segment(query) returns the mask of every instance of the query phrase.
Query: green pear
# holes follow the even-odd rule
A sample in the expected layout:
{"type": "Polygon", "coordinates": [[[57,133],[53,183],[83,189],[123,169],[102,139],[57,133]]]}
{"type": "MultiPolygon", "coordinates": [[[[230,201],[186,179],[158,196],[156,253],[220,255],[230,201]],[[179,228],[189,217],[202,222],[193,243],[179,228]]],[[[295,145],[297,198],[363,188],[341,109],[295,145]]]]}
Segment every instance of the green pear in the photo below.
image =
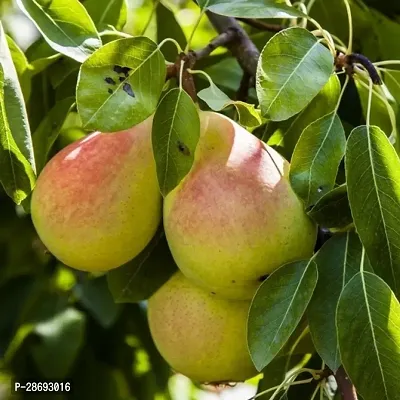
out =
{"type": "Polygon", "coordinates": [[[317,233],[316,226],[304,212],[303,205],[292,189],[288,177],[289,163],[275,151],[229,118],[215,112],[200,112],[201,134],[192,168],[178,186],[166,196],[164,204],[164,225],[167,239],[173,256],[178,266],[187,277],[205,289],[229,299],[251,299],[262,280],[280,266],[291,261],[308,258],[312,255],[317,233]]]}
{"type": "Polygon", "coordinates": [[[112,133],[104,133],[96,132],[67,146],[51,159],[40,174],[32,196],[31,205],[32,220],[40,238],[51,253],[66,265],[83,271],[106,271],[119,266],[132,259],[142,251],[154,235],[161,219],[161,201],[152,149],[151,139],[152,117],[128,130],[112,133]]]}
{"type": "Polygon", "coordinates": [[[176,272],[148,301],[148,317],[151,333],[156,346],[161,354],[174,370],[196,381],[204,383],[219,383],[243,381],[256,375],[257,371],[253,365],[248,351],[246,333],[247,319],[250,303],[246,301],[231,301],[219,298],[209,292],[203,290],[195,285],[180,272],[176,272]]]}

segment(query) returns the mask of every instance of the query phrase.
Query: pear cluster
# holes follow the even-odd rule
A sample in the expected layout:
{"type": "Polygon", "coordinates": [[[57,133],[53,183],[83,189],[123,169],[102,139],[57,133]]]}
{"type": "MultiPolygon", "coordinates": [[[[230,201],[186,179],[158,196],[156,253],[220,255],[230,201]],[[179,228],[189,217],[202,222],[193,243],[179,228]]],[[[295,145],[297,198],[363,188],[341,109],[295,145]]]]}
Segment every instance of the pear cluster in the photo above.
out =
{"type": "Polygon", "coordinates": [[[312,254],[316,238],[316,227],[304,212],[302,204],[293,191],[288,180],[289,163],[274,150],[229,118],[217,113],[200,111],[201,132],[192,168],[180,183],[162,200],[159,189],[151,141],[152,117],[128,130],[114,133],[93,133],[67,146],[50,160],[39,176],[31,204],[32,219],[39,236],[51,253],[66,265],[82,271],[107,271],[120,266],[137,256],[149,243],[162,219],[169,247],[179,270],[148,300],[148,317],[151,334],[159,351],[173,369],[199,382],[220,383],[243,381],[257,374],[248,351],[246,335],[248,313],[252,297],[263,280],[283,264],[308,257],[312,254]]]}

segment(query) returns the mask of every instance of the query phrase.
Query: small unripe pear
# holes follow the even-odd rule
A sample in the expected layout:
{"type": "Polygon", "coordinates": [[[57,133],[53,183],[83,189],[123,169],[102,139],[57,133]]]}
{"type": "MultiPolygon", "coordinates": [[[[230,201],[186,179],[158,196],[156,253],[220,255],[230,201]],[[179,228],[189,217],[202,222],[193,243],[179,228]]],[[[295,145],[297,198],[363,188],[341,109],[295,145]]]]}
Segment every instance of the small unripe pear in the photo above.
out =
{"type": "Polygon", "coordinates": [[[229,299],[251,299],[260,283],[265,277],[283,264],[299,259],[308,258],[312,255],[317,233],[316,226],[304,212],[303,205],[292,190],[288,177],[289,163],[275,151],[239,125],[223,115],[211,112],[200,112],[201,134],[195,156],[195,160],[191,170],[175,189],[166,196],[164,204],[164,225],[167,239],[173,256],[178,266],[185,275],[203,288],[229,299]]]}
{"type": "Polygon", "coordinates": [[[154,235],[161,218],[161,201],[151,143],[152,117],[130,129],[114,133],[104,133],[96,132],[67,146],[53,157],[41,172],[32,196],[31,209],[33,222],[40,238],[51,253],[66,265],[83,271],[105,271],[120,266],[133,258],[142,251],[154,235]]]}
{"type": "Polygon", "coordinates": [[[181,272],[176,272],[148,301],[148,320],[153,339],[160,353],[175,371],[183,374],[195,381],[206,383],[220,383],[244,381],[256,375],[257,371],[253,365],[248,351],[246,333],[247,319],[250,303],[246,301],[230,301],[219,298],[214,295],[199,288],[186,278],[181,272]]]}

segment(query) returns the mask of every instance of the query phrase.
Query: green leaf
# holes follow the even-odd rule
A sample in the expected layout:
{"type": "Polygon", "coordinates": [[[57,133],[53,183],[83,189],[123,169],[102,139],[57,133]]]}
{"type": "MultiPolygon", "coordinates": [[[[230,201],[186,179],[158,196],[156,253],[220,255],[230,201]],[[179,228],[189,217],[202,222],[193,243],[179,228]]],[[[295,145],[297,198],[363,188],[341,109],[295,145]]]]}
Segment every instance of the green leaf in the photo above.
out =
{"type": "Polygon", "coordinates": [[[361,268],[361,264],[369,268],[368,262],[357,234],[353,232],[334,236],[326,242],[313,259],[318,268],[318,282],[308,308],[307,312],[310,330],[314,344],[319,354],[326,364],[330,368],[335,372],[341,365],[336,328],[336,310],[340,294],[347,283],[361,268]]]}
{"type": "Polygon", "coordinates": [[[57,59],[61,57],[61,54],[54,54],[50,56],[40,58],[33,60],[31,64],[24,53],[12,39],[7,35],[7,41],[8,45],[11,55],[20,83],[23,94],[26,101],[29,99],[31,91],[31,80],[33,76],[41,72],[56,61],[57,59]]]}
{"type": "Polygon", "coordinates": [[[332,74],[328,81],[322,89],[306,108],[296,115],[285,121],[276,122],[270,121],[267,125],[262,138],[269,145],[274,148],[288,160],[290,160],[294,149],[301,134],[305,128],[313,122],[334,110],[338,102],[341,88],[339,80],[336,74],[332,74]]]}
{"type": "Polygon", "coordinates": [[[2,67],[4,75],[3,79],[4,85],[5,111],[13,137],[18,148],[31,165],[33,171],[35,172],[35,163],[31,137],[26,109],[17,74],[7,43],[7,39],[2,26],[0,22],[0,63],[2,67]]]}
{"type": "Polygon", "coordinates": [[[77,73],[80,67],[80,64],[74,60],[69,58],[62,57],[53,64],[51,69],[49,69],[48,74],[51,84],[54,89],[58,88],[65,79],[69,77],[73,72],[77,73]]]}
{"type": "Polygon", "coordinates": [[[2,66],[0,64],[0,181],[4,189],[8,195],[16,204],[20,204],[31,192],[34,186],[35,180],[35,174],[31,165],[19,149],[13,136],[7,116],[5,101],[4,74],[2,66]]]}
{"type": "Polygon", "coordinates": [[[24,14],[31,19],[50,46],[55,50],[80,62],[82,62],[97,49],[101,46],[101,42],[95,26],[82,4],[77,0],[17,0],[17,4],[24,14]]]}
{"type": "Polygon", "coordinates": [[[272,273],[262,284],[257,291],[252,301],[249,313],[248,326],[248,343],[251,356],[256,368],[260,371],[271,362],[288,340],[301,319],[310,300],[317,282],[318,274],[317,268],[314,262],[310,261],[299,261],[287,264],[272,273]]]}
{"type": "Polygon", "coordinates": [[[127,9],[126,0],[85,0],[83,4],[92,19],[99,31],[106,29],[109,25],[114,26],[117,30],[122,29],[126,22],[127,16],[127,9]]]}
{"type": "Polygon", "coordinates": [[[29,99],[31,88],[30,65],[24,53],[18,46],[10,36],[6,36],[8,46],[10,53],[16,72],[18,76],[19,82],[23,96],[25,100],[29,99]]]}
{"type": "Polygon", "coordinates": [[[38,174],[41,172],[47,161],[50,151],[58,136],[61,128],[75,100],[73,97],[68,97],[56,103],[56,104],[45,117],[36,130],[33,135],[33,140],[38,174]]]}
{"type": "Polygon", "coordinates": [[[348,198],[346,184],[337,187],[327,193],[317,201],[315,205],[307,214],[319,225],[326,228],[344,228],[350,225],[353,221],[348,198]]]}
{"type": "MultiPolygon", "coordinates": [[[[169,38],[175,39],[183,50],[186,47],[187,41],[184,33],[181,26],[177,21],[173,12],[161,2],[159,2],[156,9],[157,25],[157,43],[161,43],[164,39],[169,38]]],[[[167,42],[162,46],[161,50],[165,58],[171,62],[175,61],[175,59],[178,53],[176,46],[172,42],[167,42]]]]}
{"type": "Polygon", "coordinates": [[[112,132],[127,129],[145,120],[155,111],[165,80],[166,72],[165,61],[161,52],[155,43],[148,38],[139,36],[131,38],[116,40],[105,45],[97,51],[82,64],[78,81],[77,92],[77,106],[85,128],[100,130],[104,132],[112,132]]]}
{"type": "Polygon", "coordinates": [[[177,269],[176,265],[173,259],[166,240],[164,232],[160,229],[145,249],[135,258],[121,267],[109,271],[107,275],[109,289],[116,303],[136,303],[147,299],[167,281],[177,269]]]}
{"type": "Polygon", "coordinates": [[[30,67],[29,76],[31,77],[43,71],[48,67],[50,66],[60,58],[63,56],[59,53],[50,56],[36,59],[31,62],[30,67]]]}
{"type": "Polygon", "coordinates": [[[238,114],[239,124],[247,128],[254,128],[259,126],[263,123],[261,117],[258,111],[253,104],[249,104],[241,101],[233,101],[211,81],[210,86],[207,88],[200,90],[196,95],[201,99],[214,111],[220,111],[229,106],[234,106],[238,114]]]}
{"type": "Polygon", "coordinates": [[[40,342],[33,346],[32,351],[33,358],[37,365],[40,371],[46,379],[62,379],[68,374],[84,342],[85,324],[85,314],[72,308],[68,308],[47,320],[39,323],[35,326],[34,331],[40,338],[40,342]]]}
{"type": "Polygon", "coordinates": [[[111,294],[108,288],[106,276],[103,276],[98,278],[85,280],[85,281],[74,286],[74,293],[80,302],[91,314],[99,323],[104,328],[110,328],[116,321],[120,313],[121,309],[120,305],[115,303],[111,294]]]}
{"type": "Polygon", "coordinates": [[[16,71],[20,78],[29,67],[29,63],[24,53],[18,46],[10,36],[6,35],[6,38],[11,57],[16,71]]]}
{"type": "Polygon", "coordinates": [[[156,163],[158,180],[161,192],[165,196],[178,185],[180,181],[184,178],[191,168],[194,161],[195,150],[200,136],[200,122],[197,108],[188,94],[181,89],[176,88],[169,91],[162,99],[158,107],[154,117],[152,132],[152,140],[154,156],[156,163]]]}
{"type": "Polygon", "coordinates": [[[345,133],[340,119],[334,111],[310,124],[302,133],[296,146],[292,157],[289,176],[291,185],[296,194],[302,199],[306,207],[314,205],[320,198],[334,187],[339,165],[345,153],[346,139],[345,133]]]}
{"type": "Polygon", "coordinates": [[[231,17],[252,18],[289,18],[306,17],[303,13],[296,8],[288,6],[283,3],[278,3],[274,0],[245,0],[247,1],[239,0],[202,0],[198,2],[201,8],[206,8],[213,12],[231,17]]]}
{"type": "Polygon", "coordinates": [[[400,386],[399,372],[400,368],[400,304],[389,287],[382,279],[368,272],[356,274],[345,287],[340,297],[337,312],[337,327],[341,358],[345,369],[351,380],[364,400],[391,400],[399,398],[400,386]]]}
{"type": "Polygon", "coordinates": [[[258,65],[256,83],[257,94],[260,104],[263,116],[274,121],[286,120],[304,109],[321,90],[328,80],[333,70],[333,57],[329,50],[321,44],[314,35],[305,29],[296,27],[283,30],[272,37],[262,51],[258,65]]]}
{"type": "Polygon", "coordinates": [[[400,295],[400,161],[393,147],[386,136],[377,126],[359,126],[352,131],[348,140],[345,159],[348,195],[355,226],[375,272],[383,278],[392,288],[396,294],[400,295]]]}
{"type": "Polygon", "coordinates": [[[41,35],[37,40],[30,45],[25,52],[25,54],[27,58],[30,63],[33,63],[33,61],[43,58],[51,57],[59,53],[56,52],[45,40],[41,35]]]}

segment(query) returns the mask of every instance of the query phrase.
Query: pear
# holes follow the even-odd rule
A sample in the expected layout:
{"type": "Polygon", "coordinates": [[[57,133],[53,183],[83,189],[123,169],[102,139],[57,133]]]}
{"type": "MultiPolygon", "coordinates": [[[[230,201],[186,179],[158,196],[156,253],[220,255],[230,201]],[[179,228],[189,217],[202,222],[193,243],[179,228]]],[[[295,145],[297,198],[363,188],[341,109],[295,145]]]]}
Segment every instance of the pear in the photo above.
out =
{"type": "Polygon", "coordinates": [[[275,151],[229,118],[215,112],[200,112],[201,134],[192,168],[182,181],[166,197],[164,203],[164,228],[172,254],[180,270],[191,280],[205,289],[228,299],[251,299],[262,280],[276,269],[286,263],[300,259],[308,258],[312,255],[317,233],[316,226],[304,212],[303,204],[291,188],[288,177],[289,163],[275,151]]]}
{"type": "Polygon", "coordinates": [[[31,205],[32,220],[40,238],[51,253],[63,263],[78,270],[89,271],[106,271],[119,266],[132,259],[142,251],[154,235],[161,219],[162,208],[151,141],[152,117],[128,130],[112,133],[95,132],[67,146],[53,157],[41,172],[32,196],[31,205]]]}
{"type": "Polygon", "coordinates": [[[243,381],[256,375],[257,371],[253,365],[247,348],[246,327],[250,302],[244,301],[231,301],[219,298],[214,295],[199,288],[186,278],[181,272],[176,272],[148,301],[148,318],[151,334],[156,346],[161,354],[175,371],[183,374],[195,381],[203,383],[222,383],[243,381]]]}

